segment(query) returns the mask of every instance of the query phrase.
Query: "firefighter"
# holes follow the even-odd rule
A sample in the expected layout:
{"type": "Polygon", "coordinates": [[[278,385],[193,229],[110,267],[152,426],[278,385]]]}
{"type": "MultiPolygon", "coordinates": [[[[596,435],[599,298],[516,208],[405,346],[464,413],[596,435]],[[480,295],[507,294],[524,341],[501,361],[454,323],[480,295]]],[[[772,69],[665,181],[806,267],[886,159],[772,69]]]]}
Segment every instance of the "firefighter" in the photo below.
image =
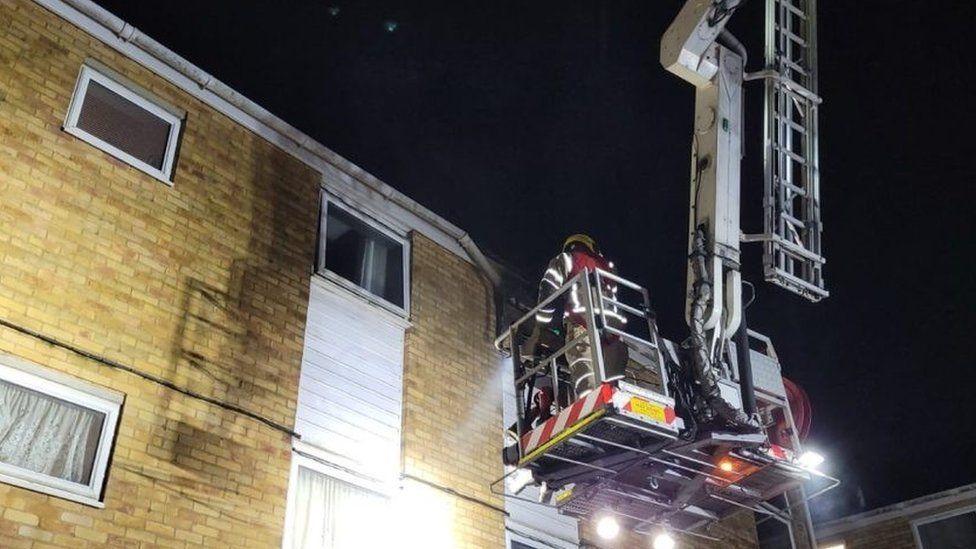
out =
{"type": "MultiPolygon", "coordinates": [[[[584,234],[575,234],[567,238],[560,253],[550,261],[540,283],[538,298],[540,303],[584,269],[600,269],[615,274],[614,266],[602,255],[594,239],[584,234]]],[[[560,308],[558,299],[537,312],[535,329],[527,345],[530,354],[536,354],[540,334],[545,330],[556,330],[565,334],[565,341],[571,341],[586,333],[585,301],[581,295],[583,284],[577,283],[569,291],[560,308]]],[[[578,399],[595,388],[595,372],[589,339],[585,337],[583,341],[566,351],[572,386],[578,399]]],[[[613,381],[623,377],[627,361],[627,347],[615,334],[604,334],[601,340],[606,377],[605,381],[613,381]]],[[[606,309],[607,323],[620,330],[627,321],[615,305],[608,305],[606,309]]],[[[612,281],[604,279],[600,292],[605,298],[616,299],[617,285],[612,281]]],[[[596,308],[596,295],[591,299],[596,308]]]]}

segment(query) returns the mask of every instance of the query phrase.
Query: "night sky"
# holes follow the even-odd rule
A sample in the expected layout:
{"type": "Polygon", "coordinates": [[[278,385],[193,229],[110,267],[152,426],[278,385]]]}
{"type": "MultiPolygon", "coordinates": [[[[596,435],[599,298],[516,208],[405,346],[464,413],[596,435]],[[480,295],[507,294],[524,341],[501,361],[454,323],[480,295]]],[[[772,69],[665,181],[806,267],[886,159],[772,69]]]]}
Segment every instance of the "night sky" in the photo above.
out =
{"type": "MultiPolygon", "coordinates": [[[[682,3],[678,0],[594,2],[341,2],[99,1],[102,5],[358,165],[466,230],[483,247],[535,279],[568,233],[584,231],[596,237],[623,275],[649,287],[664,335],[679,341],[684,338],[683,308],[693,88],[661,69],[657,41],[682,3]]],[[[976,382],[973,262],[970,255],[976,176],[974,61],[967,45],[976,11],[969,2],[856,1],[820,2],[821,178],[827,282],[832,296],[815,305],[762,282],[757,301],[748,311],[750,327],[772,337],[788,375],[808,390],[815,420],[809,445],[828,455],[828,470],[844,479],[845,489],[816,507],[820,517],[859,511],[858,488],[868,509],[976,481],[976,382]]],[[[744,231],[761,232],[762,154],[761,85],[747,87],[746,156],[743,166],[744,231]]],[[[763,2],[755,0],[738,11],[730,27],[750,49],[749,71],[761,68],[763,2]]],[[[757,245],[746,245],[745,277],[761,283],[761,256],[757,245]]]]}

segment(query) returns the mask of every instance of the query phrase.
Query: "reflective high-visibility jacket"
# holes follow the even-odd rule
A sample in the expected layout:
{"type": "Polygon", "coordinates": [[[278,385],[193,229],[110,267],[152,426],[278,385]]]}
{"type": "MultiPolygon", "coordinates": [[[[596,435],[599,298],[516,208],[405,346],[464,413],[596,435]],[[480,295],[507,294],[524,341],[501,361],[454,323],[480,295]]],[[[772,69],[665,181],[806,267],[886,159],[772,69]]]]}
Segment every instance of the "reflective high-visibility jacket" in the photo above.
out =
{"type": "MultiPolygon", "coordinates": [[[[614,266],[602,254],[589,252],[586,248],[561,253],[550,261],[540,283],[537,303],[541,302],[584,269],[599,269],[616,274],[614,266]]],[[[576,325],[585,326],[585,301],[581,294],[582,286],[578,281],[570,290],[564,304],[562,318],[557,320],[556,307],[557,300],[538,311],[535,320],[541,324],[550,324],[556,322],[568,321],[576,325]]],[[[605,309],[609,321],[618,327],[626,323],[626,319],[615,305],[609,304],[605,309]]],[[[616,283],[603,278],[601,293],[604,298],[616,299],[618,288],[616,283]]],[[[596,297],[594,288],[593,302],[596,308],[596,297]]],[[[600,314],[598,308],[594,313],[600,314]]]]}

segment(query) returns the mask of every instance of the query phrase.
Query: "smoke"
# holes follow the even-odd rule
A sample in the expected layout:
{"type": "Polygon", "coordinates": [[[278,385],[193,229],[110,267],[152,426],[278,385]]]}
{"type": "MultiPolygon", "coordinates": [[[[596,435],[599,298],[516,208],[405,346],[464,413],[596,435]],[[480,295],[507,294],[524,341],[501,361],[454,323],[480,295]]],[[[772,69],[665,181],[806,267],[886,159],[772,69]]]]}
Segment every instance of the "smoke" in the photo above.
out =
{"type": "Polygon", "coordinates": [[[514,398],[514,391],[509,359],[493,352],[486,366],[484,376],[473,380],[458,380],[463,383],[472,382],[476,384],[474,395],[469,402],[463,404],[463,412],[458,428],[459,439],[463,441],[485,434],[489,437],[496,436],[499,450],[498,457],[500,461],[501,430],[515,419],[508,419],[506,412],[509,406],[514,417],[514,400],[510,403],[504,401],[503,397],[514,398]],[[501,425],[491,422],[486,425],[485,417],[500,416],[506,419],[501,425]]]}
{"type": "MultiPolygon", "coordinates": [[[[856,476],[852,470],[833,460],[828,460],[830,470],[824,472],[839,479],[842,483],[835,488],[811,500],[809,506],[812,518],[815,523],[822,523],[846,516],[859,513],[866,510],[865,494],[856,476]]],[[[823,483],[815,480],[808,483],[805,488],[807,494],[811,494],[823,487],[823,483]]],[[[839,451],[832,451],[829,455],[841,455],[839,451]]]]}

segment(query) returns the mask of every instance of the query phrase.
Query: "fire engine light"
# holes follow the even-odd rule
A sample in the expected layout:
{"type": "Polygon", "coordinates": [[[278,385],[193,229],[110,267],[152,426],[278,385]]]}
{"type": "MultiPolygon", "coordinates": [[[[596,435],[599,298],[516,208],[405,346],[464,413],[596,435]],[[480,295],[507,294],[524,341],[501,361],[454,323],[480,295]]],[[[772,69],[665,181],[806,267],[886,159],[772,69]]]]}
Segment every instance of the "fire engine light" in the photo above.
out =
{"type": "Polygon", "coordinates": [[[516,495],[521,492],[524,488],[534,480],[532,473],[530,470],[523,468],[518,468],[512,475],[508,477],[508,488],[511,493],[516,495]]]}
{"type": "Polygon", "coordinates": [[[722,460],[719,464],[719,468],[724,472],[733,472],[734,466],[732,462],[728,460],[722,460]]]}
{"type": "Polygon", "coordinates": [[[825,460],[824,456],[814,451],[806,451],[797,459],[798,463],[806,468],[813,469],[822,464],[825,460]]]}
{"type": "Polygon", "coordinates": [[[607,540],[613,539],[618,535],[620,528],[619,523],[611,516],[604,516],[597,522],[597,532],[600,537],[607,540]]]}
{"type": "Polygon", "coordinates": [[[673,537],[672,537],[666,532],[661,532],[654,538],[652,547],[655,549],[673,549],[676,547],[676,543],[673,537]]]}

